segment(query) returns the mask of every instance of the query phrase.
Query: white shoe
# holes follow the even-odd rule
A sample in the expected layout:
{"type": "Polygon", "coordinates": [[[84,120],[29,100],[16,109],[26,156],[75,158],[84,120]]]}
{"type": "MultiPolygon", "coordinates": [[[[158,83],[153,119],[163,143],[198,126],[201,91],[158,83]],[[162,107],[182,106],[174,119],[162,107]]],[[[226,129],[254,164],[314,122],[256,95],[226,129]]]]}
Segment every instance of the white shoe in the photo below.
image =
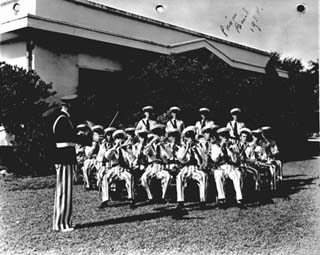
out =
{"type": "Polygon", "coordinates": [[[74,228],[70,227],[69,228],[61,229],[61,232],[69,232],[74,230],[74,228]]]}

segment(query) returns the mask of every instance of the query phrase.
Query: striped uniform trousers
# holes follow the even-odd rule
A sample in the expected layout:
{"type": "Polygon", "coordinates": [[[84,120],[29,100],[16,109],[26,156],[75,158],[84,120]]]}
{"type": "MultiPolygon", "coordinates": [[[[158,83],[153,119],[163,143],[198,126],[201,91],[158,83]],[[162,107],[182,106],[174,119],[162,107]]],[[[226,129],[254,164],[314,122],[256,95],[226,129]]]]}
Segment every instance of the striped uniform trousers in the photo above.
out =
{"type": "Polygon", "coordinates": [[[164,169],[164,165],[157,163],[153,163],[149,165],[148,165],[145,171],[142,175],[140,179],[142,185],[146,191],[148,199],[152,201],[153,197],[150,188],[150,180],[154,178],[156,179],[160,179],[161,181],[162,195],[162,199],[164,199],[171,177],[170,173],[164,169]]]}
{"type": "Polygon", "coordinates": [[[102,202],[108,201],[110,200],[109,189],[110,184],[114,182],[116,180],[124,180],[125,182],[126,190],[127,188],[128,199],[134,199],[134,179],[131,173],[130,173],[124,168],[120,166],[115,166],[110,169],[105,171],[105,172],[102,178],[101,187],[102,202]]]}
{"type": "Polygon", "coordinates": [[[225,179],[228,178],[232,180],[235,192],[236,192],[236,199],[238,200],[242,200],[241,179],[241,173],[238,168],[228,164],[224,164],[219,167],[219,168],[214,170],[214,176],[218,195],[218,199],[225,199],[225,192],[224,187],[225,179]]]}
{"type": "Polygon", "coordinates": [[[77,165],[69,164],[68,165],[62,164],[55,164],[56,168],[57,178],[55,196],[54,204],[53,225],[53,230],[57,231],[72,227],[72,176],[73,172],[77,165]]]}
{"type": "Polygon", "coordinates": [[[184,188],[185,190],[187,184],[187,180],[192,179],[196,181],[199,188],[199,194],[201,203],[206,201],[207,180],[207,174],[199,169],[199,167],[195,165],[190,165],[188,166],[184,166],[179,173],[176,178],[177,199],[177,202],[183,202],[184,200],[184,188]]]}

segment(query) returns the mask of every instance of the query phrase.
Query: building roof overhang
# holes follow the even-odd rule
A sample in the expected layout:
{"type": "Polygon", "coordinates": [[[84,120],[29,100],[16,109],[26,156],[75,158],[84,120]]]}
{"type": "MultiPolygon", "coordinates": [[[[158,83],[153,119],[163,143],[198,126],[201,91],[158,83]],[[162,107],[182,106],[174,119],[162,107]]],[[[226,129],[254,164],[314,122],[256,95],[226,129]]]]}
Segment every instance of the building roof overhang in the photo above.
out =
{"type": "MultiPolygon", "coordinates": [[[[213,37],[168,24],[125,12],[84,0],[66,0],[68,1],[86,5],[92,8],[99,8],[103,11],[123,16],[128,19],[137,19],[143,23],[150,23],[155,26],[154,29],[159,26],[176,31],[187,33],[193,35],[187,40],[176,43],[165,43],[153,40],[153,38],[143,38],[122,33],[94,27],[46,17],[31,14],[11,20],[5,22],[0,24],[1,42],[7,41],[10,37],[11,32],[17,31],[22,29],[29,28],[63,34],[122,46],[129,47],[146,51],[169,55],[182,53],[200,49],[206,49],[211,52],[232,67],[245,70],[261,73],[265,73],[265,67],[270,57],[269,53],[213,37]]],[[[288,72],[277,69],[278,75],[284,78],[288,78],[288,72]]]]}

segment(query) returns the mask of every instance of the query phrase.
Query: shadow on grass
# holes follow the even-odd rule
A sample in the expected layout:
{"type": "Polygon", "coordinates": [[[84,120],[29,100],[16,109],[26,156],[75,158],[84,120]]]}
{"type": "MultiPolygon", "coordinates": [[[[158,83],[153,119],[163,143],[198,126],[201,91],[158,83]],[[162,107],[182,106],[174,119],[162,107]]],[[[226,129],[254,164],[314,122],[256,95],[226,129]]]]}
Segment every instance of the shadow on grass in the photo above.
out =
{"type": "MultiPolygon", "coordinates": [[[[74,228],[79,229],[109,225],[113,225],[117,224],[134,222],[139,221],[146,221],[159,218],[171,216],[175,216],[175,209],[171,209],[167,210],[162,210],[158,212],[146,213],[142,214],[123,217],[115,218],[97,222],[92,222],[81,224],[77,224],[74,228]]],[[[201,218],[203,217],[191,217],[185,216],[180,219],[184,220],[188,220],[201,218]]]]}

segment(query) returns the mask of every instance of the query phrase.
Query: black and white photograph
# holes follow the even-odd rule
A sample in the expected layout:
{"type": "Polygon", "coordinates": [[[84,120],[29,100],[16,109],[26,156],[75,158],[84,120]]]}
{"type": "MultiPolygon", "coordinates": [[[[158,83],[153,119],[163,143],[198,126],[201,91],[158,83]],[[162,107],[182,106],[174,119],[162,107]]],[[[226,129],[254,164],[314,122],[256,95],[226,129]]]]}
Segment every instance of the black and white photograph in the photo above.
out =
{"type": "Polygon", "coordinates": [[[320,255],[320,139],[319,116],[319,0],[31,0],[0,0],[0,254],[49,254],[130,254],[134,255],[183,254],[228,254],[232,255],[261,254],[320,255]]]}

